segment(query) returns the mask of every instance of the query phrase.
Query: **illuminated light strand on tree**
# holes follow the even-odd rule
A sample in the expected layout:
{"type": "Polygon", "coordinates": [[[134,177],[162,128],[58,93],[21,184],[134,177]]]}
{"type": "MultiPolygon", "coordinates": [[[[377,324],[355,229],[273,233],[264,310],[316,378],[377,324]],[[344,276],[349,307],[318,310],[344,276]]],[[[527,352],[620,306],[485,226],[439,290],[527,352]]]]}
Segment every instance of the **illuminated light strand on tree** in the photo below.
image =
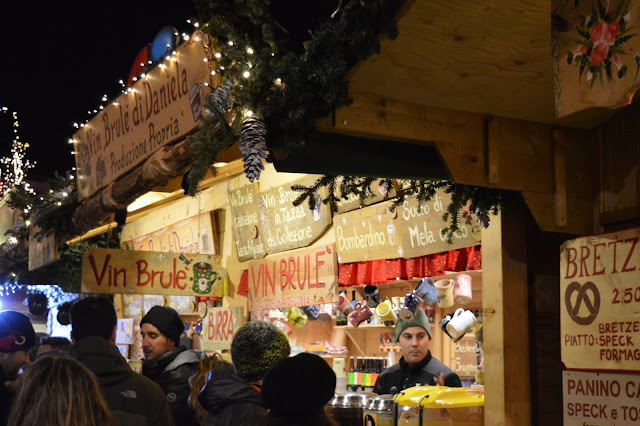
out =
{"type": "MultiPolygon", "coordinates": [[[[0,157],[0,196],[4,195],[6,192],[19,185],[24,185],[29,192],[34,193],[30,186],[25,181],[27,171],[35,166],[35,162],[31,163],[29,160],[25,160],[26,150],[30,145],[28,143],[20,141],[20,137],[18,133],[19,124],[17,111],[12,112],[13,126],[13,139],[10,157],[0,157]]],[[[2,107],[1,111],[6,114],[10,110],[6,107],[2,107]]]]}

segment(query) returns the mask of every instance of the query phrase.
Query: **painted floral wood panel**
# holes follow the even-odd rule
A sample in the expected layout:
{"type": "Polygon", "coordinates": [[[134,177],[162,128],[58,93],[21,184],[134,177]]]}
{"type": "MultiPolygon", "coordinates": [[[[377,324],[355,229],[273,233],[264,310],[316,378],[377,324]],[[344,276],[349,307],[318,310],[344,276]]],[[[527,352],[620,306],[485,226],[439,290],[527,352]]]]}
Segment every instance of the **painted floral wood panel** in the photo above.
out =
{"type": "Polygon", "coordinates": [[[629,104],[635,92],[640,86],[640,29],[637,24],[640,19],[640,2],[625,0],[553,0],[552,27],[555,104],[556,117],[561,117],[580,111],[595,107],[617,108],[629,104]]]}

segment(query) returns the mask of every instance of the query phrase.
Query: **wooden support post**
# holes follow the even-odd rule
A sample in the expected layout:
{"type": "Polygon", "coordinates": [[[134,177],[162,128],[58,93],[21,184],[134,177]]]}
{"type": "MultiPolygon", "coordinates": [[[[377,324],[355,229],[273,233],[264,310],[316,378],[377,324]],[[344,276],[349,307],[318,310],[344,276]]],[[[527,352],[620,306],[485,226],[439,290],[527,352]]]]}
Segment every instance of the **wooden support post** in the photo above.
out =
{"type": "MultiPolygon", "coordinates": [[[[487,182],[490,184],[500,184],[500,172],[499,174],[500,166],[499,168],[500,163],[499,148],[501,140],[497,137],[490,137],[491,132],[487,131],[487,164],[488,168],[487,173],[487,182]]],[[[487,127],[491,130],[493,123],[493,119],[487,123],[487,127]]]]}
{"type": "Polygon", "coordinates": [[[505,205],[499,217],[492,217],[491,225],[482,231],[482,264],[484,334],[485,424],[494,426],[509,425],[527,426],[531,424],[531,414],[529,349],[528,291],[527,287],[525,212],[520,199],[505,205]]]}
{"type": "Polygon", "coordinates": [[[563,139],[563,135],[560,130],[556,129],[552,131],[553,149],[553,186],[554,208],[554,226],[567,226],[567,196],[566,173],[565,167],[566,155],[566,146],[563,139]]]}

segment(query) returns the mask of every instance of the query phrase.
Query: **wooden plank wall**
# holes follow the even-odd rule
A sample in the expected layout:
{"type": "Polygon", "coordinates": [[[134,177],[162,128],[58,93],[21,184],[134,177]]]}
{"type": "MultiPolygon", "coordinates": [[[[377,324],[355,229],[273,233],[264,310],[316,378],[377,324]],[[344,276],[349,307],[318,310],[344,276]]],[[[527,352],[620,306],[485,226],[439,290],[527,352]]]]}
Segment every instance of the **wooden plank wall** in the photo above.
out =
{"type": "Polygon", "coordinates": [[[623,227],[634,226],[640,223],[640,105],[634,104],[621,110],[617,115],[602,126],[599,130],[600,194],[600,221],[605,230],[617,224],[623,227]]]}

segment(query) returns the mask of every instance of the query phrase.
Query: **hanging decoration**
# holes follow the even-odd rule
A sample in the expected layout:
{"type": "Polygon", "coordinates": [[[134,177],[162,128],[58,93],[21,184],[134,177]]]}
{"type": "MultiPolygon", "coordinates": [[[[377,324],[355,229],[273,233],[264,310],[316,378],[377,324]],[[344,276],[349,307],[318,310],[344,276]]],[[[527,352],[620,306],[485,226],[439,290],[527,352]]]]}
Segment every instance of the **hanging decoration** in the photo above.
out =
{"type": "Polygon", "coordinates": [[[48,306],[48,300],[46,296],[42,292],[38,291],[34,291],[27,295],[27,304],[29,311],[32,315],[38,316],[42,315],[47,312],[48,306]]]}
{"type": "Polygon", "coordinates": [[[242,125],[240,137],[240,148],[244,165],[245,174],[250,181],[259,180],[260,174],[264,167],[262,160],[267,157],[265,136],[266,132],[264,123],[259,119],[252,117],[247,117],[242,125]]]}
{"type": "MultiPolygon", "coordinates": [[[[192,137],[193,166],[187,177],[189,194],[195,194],[198,184],[209,170],[215,172],[213,166],[219,153],[241,139],[242,125],[247,117],[254,117],[264,123],[264,140],[269,160],[293,150],[304,149],[305,141],[314,129],[315,121],[331,114],[335,109],[350,103],[346,79],[347,72],[358,62],[380,52],[380,36],[395,38],[397,34],[395,16],[404,1],[378,0],[351,0],[331,13],[335,4],[328,10],[323,10],[324,18],[320,25],[306,27],[301,33],[303,38],[295,38],[295,31],[288,31],[283,24],[284,18],[272,13],[279,6],[267,0],[220,1],[196,0],[196,7],[199,13],[203,31],[218,42],[212,47],[216,63],[214,72],[221,74],[221,86],[230,88],[231,110],[237,112],[230,117],[226,108],[216,109],[215,91],[207,101],[207,109],[213,113],[203,117],[203,123],[192,137]]],[[[260,148],[252,155],[244,155],[246,171],[255,179],[260,176],[256,164],[260,148]]],[[[304,21],[301,16],[295,16],[297,25],[304,21]]],[[[287,16],[297,15],[288,9],[287,16]]]]}
{"type": "Polygon", "coordinates": [[[70,312],[72,304],[71,302],[67,302],[62,304],[59,308],[57,315],[57,320],[60,324],[65,326],[70,324],[71,323],[71,319],[70,312]]]}

